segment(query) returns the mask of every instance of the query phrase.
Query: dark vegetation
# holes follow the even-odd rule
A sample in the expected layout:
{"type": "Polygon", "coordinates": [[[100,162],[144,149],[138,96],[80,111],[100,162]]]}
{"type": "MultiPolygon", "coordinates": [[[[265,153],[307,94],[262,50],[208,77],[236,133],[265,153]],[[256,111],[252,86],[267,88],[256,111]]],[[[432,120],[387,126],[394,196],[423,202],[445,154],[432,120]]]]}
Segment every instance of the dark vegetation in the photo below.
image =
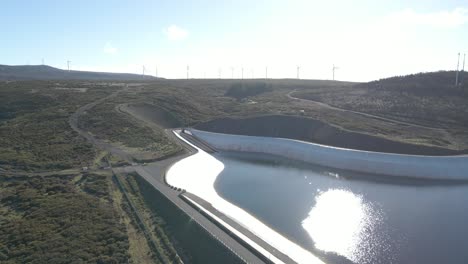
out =
{"type": "Polygon", "coordinates": [[[85,130],[91,132],[98,138],[109,141],[117,145],[122,145],[130,152],[134,155],[134,159],[144,161],[152,160],[175,154],[182,150],[179,146],[170,141],[164,133],[163,128],[152,128],[125,114],[120,112],[116,109],[122,102],[122,98],[117,98],[108,100],[94,107],[79,119],[79,126],[85,130]]]}
{"type": "Polygon", "coordinates": [[[0,175],[0,263],[126,263],[128,259],[128,241],[125,228],[120,222],[111,204],[107,176],[95,174],[86,174],[82,180],[75,182],[75,175],[36,177],[18,177],[8,178],[0,175]]]}
{"type": "Polygon", "coordinates": [[[455,71],[443,71],[441,72],[423,73],[389,78],[367,83],[357,84],[351,87],[335,87],[324,89],[302,90],[293,94],[297,97],[318,101],[342,108],[369,113],[435,127],[468,129],[468,77],[466,77],[463,87],[454,87],[455,71]]]}
{"type": "MultiPolygon", "coordinates": [[[[134,154],[142,154],[149,159],[161,158],[181,150],[166,138],[162,128],[176,126],[190,126],[217,119],[222,120],[203,124],[219,132],[234,131],[240,133],[301,138],[324,144],[403,153],[419,153],[425,151],[436,153],[456,152],[468,148],[467,123],[467,95],[451,86],[454,72],[443,72],[391,78],[365,84],[304,80],[271,80],[265,81],[241,80],[162,80],[137,84],[69,81],[38,81],[0,82],[0,262],[15,263],[36,262],[45,263],[62,263],[71,259],[76,262],[127,263],[129,255],[138,254],[128,249],[132,244],[134,249],[146,243],[133,241],[142,237],[135,225],[119,222],[130,212],[126,203],[116,205],[120,192],[107,193],[108,186],[114,186],[107,176],[91,173],[80,175],[67,173],[41,177],[24,175],[90,166],[98,153],[94,147],[69,127],[68,119],[79,107],[105,97],[128,84],[128,89],[91,109],[79,119],[79,125],[98,137],[134,154]],[[419,124],[445,128],[440,130],[410,126],[328,109],[307,101],[290,99],[285,95],[294,90],[293,95],[323,102],[335,106],[419,124]],[[144,117],[158,126],[151,126],[118,109],[123,104],[143,106],[144,117]],[[230,120],[260,115],[276,115],[262,119],[230,120]],[[286,119],[283,115],[294,116],[300,115],[310,121],[296,117],[286,119]],[[164,109],[152,116],[151,109],[164,109]],[[389,139],[398,142],[390,146],[389,139]],[[402,144],[413,143],[421,146],[402,144]]],[[[140,178],[126,182],[128,189],[167,256],[173,256],[174,248],[187,262],[202,263],[235,263],[239,260],[212,238],[187,216],[140,178]]]]}
{"type": "Polygon", "coordinates": [[[176,244],[181,247],[179,251],[184,257],[184,263],[243,263],[238,258],[216,240],[211,237],[208,233],[188,216],[178,208],[174,204],[153,188],[150,184],[140,177],[138,175],[135,179],[145,202],[149,210],[159,217],[158,224],[168,231],[169,235],[179,242],[176,244]],[[191,249],[189,251],[182,249],[191,249]]]}
{"type": "Polygon", "coordinates": [[[22,65],[18,66],[0,65],[0,80],[93,80],[97,81],[102,80],[117,81],[132,81],[153,80],[158,79],[152,76],[135,74],[117,73],[94,72],[80,71],[69,71],[60,69],[45,65],[22,65]]]}
{"type": "Polygon", "coordinates": [[[87,86],[88,89],[85,93],[67,89],[68,85],[73,88],[77,83],[57,84],[49,82],[13,82],[11,83],[0,83],[0,106],[3,118],[0,122],[0,167],[13,169],[30,170],[57,170],[83,166],[87,164],[94,157],[95,153],[93,146],[80,137],[68,126],[68,118],[80,105],[85,104],[91,100],[102,97],[109,93],[110,88],[96,88],[92,86],[87,86]],[[64,89],[54,89],[58,86],[64,89]]]}
{"type": "Polygon", "coordinates": [[[175,238],[171,236],[166,227],[165,220],[155,212],[150,211],[146,205],[135,178],[139,175],[133,173],[123,176],[116,176],[122,187],[128,196],[136,210],[133,214],[132,221],[135,226],[141,226],[142,232],[149,231],[149,234],[146,234],[150,245],[153,250],[152,256],[154,261],[157,263],[182,263],[181,259],[188,259],[184,256],[180,257],[179,252],[184,252],[175,238]]]}
{"type": "Polygon", "coordinates": [[[233,83],[227,91],[226,90],[225,96],[227,96],[235,98],[239,100],[249,97],[261,94],[272,90],[271,85],[270,85],[265,82],[236,82],[238,83],[233,83]]]}
{"type": "Polygon", "coordinates": [[[165,129],[170,128],[176,128],[182,126],[182,122],[176,117],[174,113],[163,108],[159,107],[155,105],[145,103],[143,104],[135,104],[126,106],[126,111],[134,113],[145,121],[153,123],[165,129]]]}

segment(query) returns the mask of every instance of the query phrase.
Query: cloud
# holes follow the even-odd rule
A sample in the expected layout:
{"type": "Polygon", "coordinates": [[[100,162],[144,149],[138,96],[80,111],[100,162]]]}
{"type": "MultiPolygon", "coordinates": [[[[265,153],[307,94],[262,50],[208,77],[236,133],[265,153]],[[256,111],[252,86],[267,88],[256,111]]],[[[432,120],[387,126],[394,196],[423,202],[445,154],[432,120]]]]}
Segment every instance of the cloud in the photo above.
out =
{"type": "Polygon", "coordinates": [[[114,54],[118,52],[118,49],[115,47],[111,45],[112,44],[108,42],[108,44],[107,42],[103,49],[103,52],[107,54],[114,54]]]}
{"type": "Polygon", "coordinates": [[[182,40],[188,37],[188,31],[182,28],[175,25],[172,25],[165,29],[164,28],[164,32],[168,39],[171,40],[175,41],[182,40]]]}
{"type": "Polygon", "coordinates": [[[447,10],[429,13],[418,13],[411,9],[405,9],[391,14],[386,18],[388,22],[396,24],[405,25],[418,25],[438,27],[443,27],[447,28],[460,26],[468,22],[468,9],[464,8],[456,8],[448,12],[447,10]]]}

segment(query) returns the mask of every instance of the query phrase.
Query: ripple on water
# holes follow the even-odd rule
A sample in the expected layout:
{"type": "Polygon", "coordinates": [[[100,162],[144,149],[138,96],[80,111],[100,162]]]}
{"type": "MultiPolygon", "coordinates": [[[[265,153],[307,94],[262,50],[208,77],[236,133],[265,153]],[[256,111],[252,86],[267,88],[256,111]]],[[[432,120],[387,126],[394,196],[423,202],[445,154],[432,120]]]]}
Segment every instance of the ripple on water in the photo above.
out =
{"type": "Polygon", "coordinates": [[[388,263],[392,262],[392,253],[394,243],[391,243],[383,229],[384,216],[381,210],[375,205],[369,202],[365,202],[362,196],[345,189],[330,189],[326,191],[320,191],[316,198],[316,203],[309,213],[307,218],[302,221],[302,226],[308,233],[313,240],[316,248],[326,252],[332,252],[342,256],[356,263],[388,263]],[[381,258],[385,255],[385,259],[381,258]]]}

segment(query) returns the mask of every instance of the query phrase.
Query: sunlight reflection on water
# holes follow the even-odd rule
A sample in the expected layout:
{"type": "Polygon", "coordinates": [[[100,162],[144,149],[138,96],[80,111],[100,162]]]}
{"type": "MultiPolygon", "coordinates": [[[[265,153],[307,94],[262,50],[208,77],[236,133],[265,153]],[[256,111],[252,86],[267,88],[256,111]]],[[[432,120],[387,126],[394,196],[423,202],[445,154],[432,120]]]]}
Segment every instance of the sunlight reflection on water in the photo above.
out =
{"type": "Polygon", "coordinates": [[[375,231],[379,225],[383,222],[382,215],[373,205],[364,201],[363,197],[348,190],[340,189],[331,189],[319,193],[316,197],[316,204],[312,208],[307,218],[302,223],[303,228],[306,230],[313,240],[317,249],[328,252],[332,252],[345,257],[354,262],[359,263],[373,263],[374,257],[382,250],[386,250],[385,239],[377,238],[375,231]]]}

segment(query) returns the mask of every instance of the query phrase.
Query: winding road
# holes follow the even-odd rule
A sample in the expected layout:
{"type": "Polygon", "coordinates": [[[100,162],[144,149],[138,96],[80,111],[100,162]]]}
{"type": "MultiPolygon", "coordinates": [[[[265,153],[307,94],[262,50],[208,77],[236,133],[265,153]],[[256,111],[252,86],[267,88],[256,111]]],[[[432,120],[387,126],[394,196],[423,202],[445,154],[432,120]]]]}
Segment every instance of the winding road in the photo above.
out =
{"type": "Polygon", "coordinates": [[[322,102],[316,101],[310,99],[306,99],[295,97],[292,94],[298,90],[293,90],[286,94],[286,95],[289,99],[306,102],[315,104],[319,106],[324,108],[338,111],[351,113],[371,118],[383,121],[409,126],[417,127],[427,129],[436,130],[442,132],[446,132],[446,130],[442,128],[433,127],[412,123],[398,120],[384,117],[366,113],[352,110],[345,109],[333,106],[330,105],[322,102]]]}
{"type": "Polygon", "coordinates": [[[116,97],[120,93],[128,90],[128,86],[125,87],[112,93],[109,95],[98,100],[85,105],[79,108],[76,112],[71,115],[69,119],[69,123],[70,127],[80,135],[87,139],[91,143],[101,149],[108,151],[114,155],[119,157],[128,162],[131,163],[133,159],[132,159],[131,155],[120,149],[116,147],[111,144],[99,139],[98,139],[88,132],[80,128],[78,124],[79,117],[97,105],[113,97],[116,97]]]}
{"type": "MultiPolygon", "coordinates": [[[[213,238],[217,240],[241,260],[246,263],[265,263],[265,262],[222,229],[208,219],[181,198],[181,191],[174,190],[166,184],[164,179],[166,170],[174,163],[190,155],[194,154],[196,150],[187,144],[179,140],[173,135],[172,130],[164,130],[169,139],[182,145],[187,151],[180,155],[159,161],[150,163],[147,166],[139,165],[112,168],[114,173],[123,173],[136,172],[181,210],[210,234],[213,238]]],[[[80,128],[78,124],[79,117],[95,106],[111,98],[128,89],[128,86],[96,101],[90,103],[81,107],[73,114],[69,117],[69,124],[73,130],[85,138],[99,149],[105,150],[125,160],[129,163],[133,161],[132,156],[124,151],[102,140],[96,138],[88,132],[80,128]]]]}

